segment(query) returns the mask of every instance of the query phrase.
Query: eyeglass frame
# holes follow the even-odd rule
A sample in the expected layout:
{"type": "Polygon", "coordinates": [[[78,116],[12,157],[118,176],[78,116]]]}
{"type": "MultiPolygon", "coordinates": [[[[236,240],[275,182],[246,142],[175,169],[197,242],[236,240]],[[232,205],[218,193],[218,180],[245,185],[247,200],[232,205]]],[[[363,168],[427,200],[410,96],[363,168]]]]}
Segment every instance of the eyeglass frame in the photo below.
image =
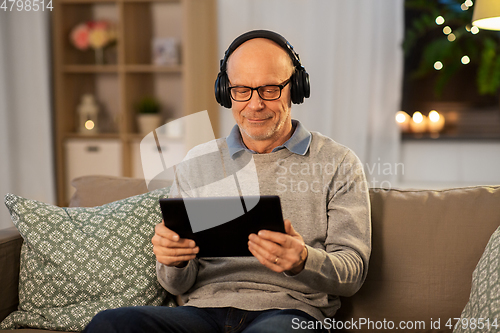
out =
{"type": "Polygon", "coordinates": [[[290,78],[283,82],[284,83],[273,85],[269,84],[260,86],[254,88],[246,86],[233,86],[229,87],[229,92],[230,98],[236,102],[246,102],[250,100],[253,96],[253,91],[256,90],[258,94],[259,98],[260,98],[265,101],[272,101],[277,100],[281,98],[282,91],[285,86],[289,84],[291,80],[291,76],[290,78]],[[277,87],[280,89],[278,98],[267,99],[262,97],[259,91],[259,89],[265,87],[277,87]],[[246,88],[250,89],[250,95],[248,99],[244,100],[237,100],[232,96],[231,89],[233,89],[234,88],[246,88]]]}

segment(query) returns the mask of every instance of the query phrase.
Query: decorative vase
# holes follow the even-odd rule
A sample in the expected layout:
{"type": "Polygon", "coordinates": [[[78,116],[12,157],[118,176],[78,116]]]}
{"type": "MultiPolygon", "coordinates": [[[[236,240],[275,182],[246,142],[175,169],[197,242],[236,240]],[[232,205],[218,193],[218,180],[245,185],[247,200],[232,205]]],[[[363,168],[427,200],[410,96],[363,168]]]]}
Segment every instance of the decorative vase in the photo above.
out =
{"type": "Polygon", "coordinates": [[[161,124],[161,115],[159,114],[141,114],[137,115],[137,121],[139,132],[140,133],[145,135],[159,127],[161,124]]]}
{"type": "Polygon", "coordinates": [[[96,65],[104,65],[104,52],[102,47],[100,48],[96,48],[95,51],[95,57],[96,65]]]}

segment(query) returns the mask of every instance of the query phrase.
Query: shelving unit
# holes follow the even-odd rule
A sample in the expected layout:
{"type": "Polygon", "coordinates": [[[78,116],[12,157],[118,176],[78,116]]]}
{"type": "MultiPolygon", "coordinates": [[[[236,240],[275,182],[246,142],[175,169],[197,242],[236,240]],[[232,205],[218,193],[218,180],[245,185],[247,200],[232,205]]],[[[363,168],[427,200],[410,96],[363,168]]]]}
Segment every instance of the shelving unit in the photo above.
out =
{"type": "MultiPolygon", "coordinates": [[[[75,174],[70,169],[75,161],[69,161],[68,147],[69,141],[73,144],[79,140],[93,143],[88,153],[99,150],[99,145],[113,141],[121,151],[112,155],[121,158],[119,170],[111,172],[118,176],[137,176],[137,152],[132,151],[144,136],[137,132],[134,105],[143,96],[154,96],[161,102],[163,119],[173,119],[204,110],[208,110],[214,133],[218,138],[218,108],[213,93],[213,86],[218,70],[216,0],[54,0],[53,21],[54,97],[55,104],[54,120],[58,205],[66,205],[71,194],[68,188],[69,177],[75,174]],[[117,25],[117,42],[115,47],[105,52],[105,65],[96,65],[94,51],[81,51],[73,47],[69,38],[71,30],[79,23],[101,19],[113,22],[117,25]],[[94,95],[100,107],[100,132],[94,135],[79,134],[77,109],[82,95],[88,93],[94,95]],[[181,62],[177,65],[167,66],[154,65],[152,61],[152,39],[156,38],[173,37],[179,41],[181,62]]],[[[94,160],[89,168],[79,167],[77,174],[98,172],[94,160]]],[[[103,160],[97,163],[110,163],[103,160]]],[[[101,170],[110,170],[104,166],[101,170]]]]}

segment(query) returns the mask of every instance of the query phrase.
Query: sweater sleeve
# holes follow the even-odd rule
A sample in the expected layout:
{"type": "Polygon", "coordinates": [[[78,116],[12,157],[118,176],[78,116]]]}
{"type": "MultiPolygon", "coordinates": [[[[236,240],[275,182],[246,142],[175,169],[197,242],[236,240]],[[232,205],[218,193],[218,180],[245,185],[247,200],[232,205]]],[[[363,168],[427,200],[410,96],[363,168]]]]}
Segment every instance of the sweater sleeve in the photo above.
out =
{"type": "Polygon", "coordinates": [[[180,295],[186,292],[194,285],[198,271],[198,259],[194,259],[190,260],[186,266],[182,268],[172,267],[167,266],[157,262],[156,267],[157,277],[159,282],[163,287],[167,291],[174,295],[180,295]]]}
{"type": "MultiPolygon", "coordinates": [[[[195,283],[198,271],[198,259],[194,259],[189,261],[187,265],[183,268],[171,267],[162,264],[157,261],[156,266],[157,279],[164,289],[174,295],[181,295],[188,291],[195,283]]],[[[186,196],[186,195],[179,183],[179,179],[176,174],[176,177],[172,185],[169,195],[171,198],[186,196]]]]}
{"type": "Polygon", "coordinates": [[[369,257],[371,252],[371,233],[370,204],[367,184],[362,165],[356,155],[349,151],[339,165],[333,178],[328,196],[327,209],[328,226],[324,249],[316,248],[307,245],[308,255],[303,271],[292,277],[314,289],[331,295],[344,296],[350,296],[357,292],[363,283],[367,274],[369,257]]]}

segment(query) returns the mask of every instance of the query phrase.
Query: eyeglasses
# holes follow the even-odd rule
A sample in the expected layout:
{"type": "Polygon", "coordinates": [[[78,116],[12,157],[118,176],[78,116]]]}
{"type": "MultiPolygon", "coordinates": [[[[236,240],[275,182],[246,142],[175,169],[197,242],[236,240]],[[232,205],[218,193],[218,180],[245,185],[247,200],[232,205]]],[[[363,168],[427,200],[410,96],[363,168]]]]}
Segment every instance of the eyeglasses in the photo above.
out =
{"type": "Polygon", "coordinates": [[[244,102],[249,101],[252,97],[254,89],[258,94],[261,99],[267,101],[271,101],[279,99],[281,96],[282,89],[290,82],[290,78],[279,85],[265,85],[253,88],[245,86],[237,86],[229,87],[230,93],[231,98],[235,101],[240,102],[244,102]]]}

